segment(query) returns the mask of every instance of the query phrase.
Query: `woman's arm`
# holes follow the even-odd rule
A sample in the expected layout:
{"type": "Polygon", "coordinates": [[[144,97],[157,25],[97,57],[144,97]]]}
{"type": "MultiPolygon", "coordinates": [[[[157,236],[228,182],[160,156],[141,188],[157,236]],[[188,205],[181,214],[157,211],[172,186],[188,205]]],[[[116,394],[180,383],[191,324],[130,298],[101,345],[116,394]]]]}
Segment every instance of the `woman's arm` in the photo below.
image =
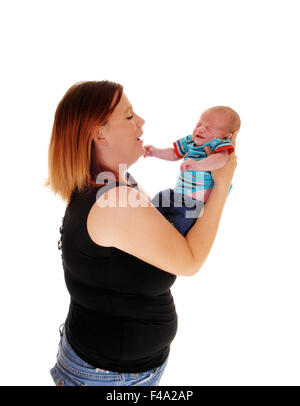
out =
{"type": "Polygon", "coordinates": [[[204,208],[202,216],[197,219],[194,225],[184,238],[144,196],[135,189],[125,186],[119,186],[101,195],[91,210],[88,219],[87,226],[91,239],[96,243],[103,246],[113,246],[130,254],[165,271],[175,275],[190,276],[195,274],[200,269],[207,257],[214,241],[233,175],[236,165],[236,156],[233,152],[224,167],[212,173],[215,184],[208,201],[204,208]]]}

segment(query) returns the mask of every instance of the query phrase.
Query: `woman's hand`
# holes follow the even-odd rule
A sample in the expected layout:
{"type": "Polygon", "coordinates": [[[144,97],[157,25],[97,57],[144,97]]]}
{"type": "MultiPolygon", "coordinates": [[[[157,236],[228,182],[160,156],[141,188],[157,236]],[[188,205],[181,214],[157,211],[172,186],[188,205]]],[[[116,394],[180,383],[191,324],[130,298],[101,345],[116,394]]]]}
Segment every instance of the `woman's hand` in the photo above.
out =
{"type": "MultiPolygon", "coordinates": [[[[231,183],[237,164],[237,158],[234,150],[234,152],[230,154],[226,164],[221,168],[217,170],[211,172],[211,174],[215,183],[224,185],[225,183],[229,187],[231,183]]],[[[236,131],[235,131],[231,139],[233,145],[235,148],[236,137],[238,132],[236,131]]]]}

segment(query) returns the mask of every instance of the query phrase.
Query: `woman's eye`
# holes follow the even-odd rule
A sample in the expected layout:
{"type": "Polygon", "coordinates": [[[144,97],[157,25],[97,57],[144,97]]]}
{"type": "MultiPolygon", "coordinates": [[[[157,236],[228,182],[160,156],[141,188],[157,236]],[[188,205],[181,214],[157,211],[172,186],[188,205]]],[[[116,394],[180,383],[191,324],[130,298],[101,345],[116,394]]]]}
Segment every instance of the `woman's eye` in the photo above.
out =
{"type": "Polygon", "coordinates": [[[132,115],[128,117],[126,118],[128,119],[132,119],[133,117],[133,115],[132,115]]]}

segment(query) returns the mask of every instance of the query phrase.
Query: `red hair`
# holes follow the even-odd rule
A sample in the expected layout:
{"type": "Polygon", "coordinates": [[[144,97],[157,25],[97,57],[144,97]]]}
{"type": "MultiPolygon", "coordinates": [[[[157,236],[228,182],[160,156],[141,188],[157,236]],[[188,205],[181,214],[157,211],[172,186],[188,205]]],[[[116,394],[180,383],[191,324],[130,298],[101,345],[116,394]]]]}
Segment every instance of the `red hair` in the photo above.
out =
{"type": "Polygon", "coordinates": [[[49,186],[54,193],[59,195],[65,201],[69,202],[73,192],[76,187],[80,191],[86,187],[93,187],[97,186],[96,179],[99,169],[95,167],[94,154],[94,146],[92,138],[95,128],[106,123],[115,108],[119,102],[123,92],[123,86],[117,83],[108,81],[86,81],[77,83],[70,88],[63,97],[56,110],[49,147],[48,158],[48,178],[43,186],[49,186]]]}

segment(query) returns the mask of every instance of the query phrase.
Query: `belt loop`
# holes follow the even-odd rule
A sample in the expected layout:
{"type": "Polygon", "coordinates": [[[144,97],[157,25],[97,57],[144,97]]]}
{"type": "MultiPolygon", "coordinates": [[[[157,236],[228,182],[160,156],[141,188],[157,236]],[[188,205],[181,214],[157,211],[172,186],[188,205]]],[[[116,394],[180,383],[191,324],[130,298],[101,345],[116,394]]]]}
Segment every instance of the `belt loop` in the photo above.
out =
{"type": "Polygon", "coordinates": [[[62,323],[59,327],[59,332],[61,337],[63,334],[63,328],[61,327],[63,327],[65,323],[62,323]]]}
{"type": "Polygon", "coordinates": [[[97,373],[98,372],[102,372],[109,373],[110,371],[98,368],[96,368],[97,373]]]}

